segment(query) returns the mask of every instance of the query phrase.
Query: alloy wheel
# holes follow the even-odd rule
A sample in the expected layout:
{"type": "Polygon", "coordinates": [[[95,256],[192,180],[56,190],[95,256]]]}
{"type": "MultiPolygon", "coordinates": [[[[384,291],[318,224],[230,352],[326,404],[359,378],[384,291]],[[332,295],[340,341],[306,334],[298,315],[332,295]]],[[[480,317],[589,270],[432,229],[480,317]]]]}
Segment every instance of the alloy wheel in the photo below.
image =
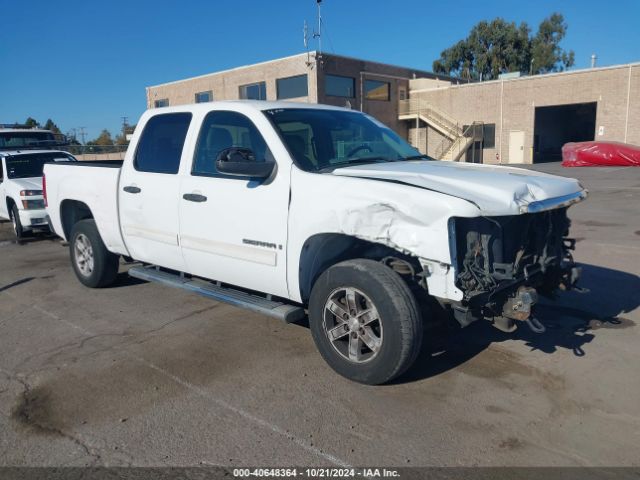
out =
{"type": "Polygon", "coordinates": [[[76,236],[74,244],[74,255],[77,267],[81,274],[86,277],[90,276],[94,268],[94,262],[93,249],[87,236],[81,233],[76,236]]]}
{"type": "Polygon", "coordinates": [[[323,322],[324,330],[333,348],[345,359],[354,363],[363,363],[373,360],[381,350],[383,339],[383,326],[377,309],[369,297],[361,291],[352,287],[341,287],[331,292],[326,301],[323,316],[323,322]]]}

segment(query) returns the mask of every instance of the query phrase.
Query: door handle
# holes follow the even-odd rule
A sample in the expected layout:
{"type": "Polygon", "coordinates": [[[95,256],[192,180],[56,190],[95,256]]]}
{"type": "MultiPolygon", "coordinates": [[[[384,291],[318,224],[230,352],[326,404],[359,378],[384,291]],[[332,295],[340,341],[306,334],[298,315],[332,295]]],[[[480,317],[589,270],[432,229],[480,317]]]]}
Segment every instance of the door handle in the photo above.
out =
{"type": "Polygon", "coordinates": [[[122,190],[128,193],[136,194],[141,192],[141,190],[139,187],[135,186],[125,186],[122,190]]]}
{"type": "Polygon", "coordinates": [[[207,201],[207,197],[203,195],[194,193],[188,193],[183,195],[183,199],[193,202],[205,202],[207,201]]]}

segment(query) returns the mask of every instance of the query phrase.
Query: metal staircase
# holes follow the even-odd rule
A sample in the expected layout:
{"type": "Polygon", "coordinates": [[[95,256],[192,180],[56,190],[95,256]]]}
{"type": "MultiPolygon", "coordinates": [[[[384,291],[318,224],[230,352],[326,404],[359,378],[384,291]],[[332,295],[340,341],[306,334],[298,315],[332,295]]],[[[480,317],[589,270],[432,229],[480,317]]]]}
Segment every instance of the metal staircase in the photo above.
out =
{"type": "Polygon", "coordinates": [[[420,120],[436,130],[446,137],[437,148],[434,155],[436,159],[450,161],[458,161],[473,143],[474,139],[474,135],[478,122],[473,124],[464,129],[457,121],[443,112],[436,109],[421,99],[415,99],[403,100],[399,102],[399,119],[408,121],[415,120],[420,120]]]}
{"type": "Polygon", "coordinates": [[[474,122],[473,124],[466,127],[460,135],[453,139],[445,138],[437,148],[435,154],[435,158],[447,161],[459,161],[460,159],[472,145],[475,139],[477,139],[477,129],[483,125],[478,122],[474,122]]]}

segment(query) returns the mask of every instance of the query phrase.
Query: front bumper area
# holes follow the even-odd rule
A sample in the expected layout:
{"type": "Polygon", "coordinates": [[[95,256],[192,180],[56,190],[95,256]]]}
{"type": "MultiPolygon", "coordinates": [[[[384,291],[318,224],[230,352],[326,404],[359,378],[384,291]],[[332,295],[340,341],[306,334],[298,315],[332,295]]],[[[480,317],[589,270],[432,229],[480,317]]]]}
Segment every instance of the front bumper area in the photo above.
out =
{"type": "Polygon", "coordinates": [[[574,263],[571,252],[575,247],[575,241],[567,237],[570,224],[565,208],[518,215],[496,217],[452,218],[455,241],[455,252],[456,286],[464,293],[463,300],[452,304],[454,315],[462,327],[480,318],[488,319],[500,330],[513,331],[517,322],[526,322],[537,333],[545,329],[534,318],[532,310],[539,294],[551,297],[557,289],[567,290],[574,288],[581,271],[574,263]]]}

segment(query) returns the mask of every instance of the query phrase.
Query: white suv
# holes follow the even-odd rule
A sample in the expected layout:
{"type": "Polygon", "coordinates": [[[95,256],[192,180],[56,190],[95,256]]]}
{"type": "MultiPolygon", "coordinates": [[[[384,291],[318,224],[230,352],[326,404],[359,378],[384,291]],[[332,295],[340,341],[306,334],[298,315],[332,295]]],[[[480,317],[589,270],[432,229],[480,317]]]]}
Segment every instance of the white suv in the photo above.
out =
{"type": "Polygon", "coordinates": [[[0,218],[11,219],[16,237],[20,239],[30,232],[41,230],[49,230],[48,218],[46,214],[42,186],[43,165],[48,162],[71,161],[77,160],[70,154],[62,151],[54,150],[33,149],[39,146],[56,145],[55,135],[48,130],[26,129],[0,129],[0,218]]]}

